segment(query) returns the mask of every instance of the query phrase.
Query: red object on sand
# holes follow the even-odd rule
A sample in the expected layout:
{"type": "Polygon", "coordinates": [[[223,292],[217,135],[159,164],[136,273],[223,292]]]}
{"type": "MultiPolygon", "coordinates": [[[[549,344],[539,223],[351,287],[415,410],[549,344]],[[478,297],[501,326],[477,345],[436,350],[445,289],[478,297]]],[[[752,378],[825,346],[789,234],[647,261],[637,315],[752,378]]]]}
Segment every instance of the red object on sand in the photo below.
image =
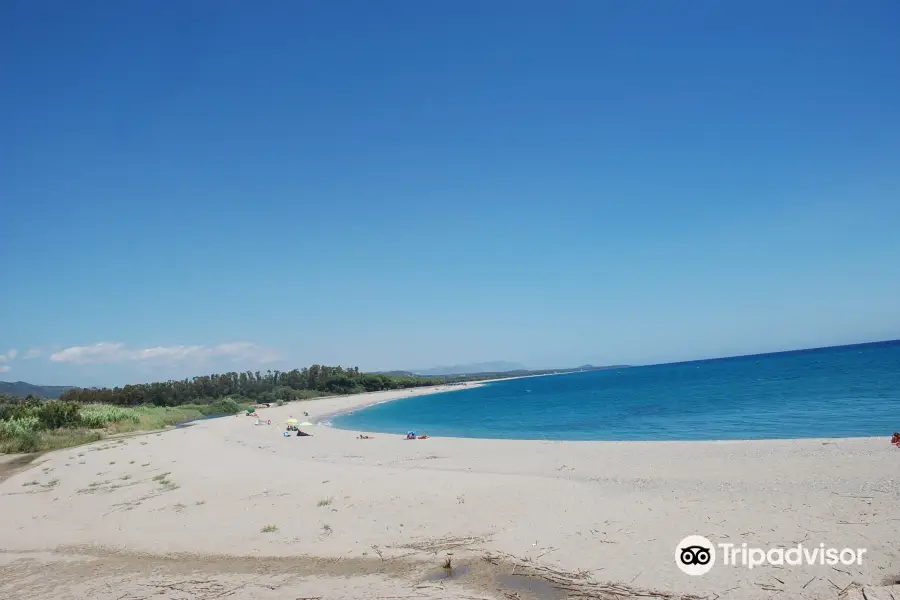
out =
{"type": "Polygon", "coordinates": [[[900,432],[895,432],[892,437],[891,439],[891,443],[899,448],[900,448],[900,432]]]}

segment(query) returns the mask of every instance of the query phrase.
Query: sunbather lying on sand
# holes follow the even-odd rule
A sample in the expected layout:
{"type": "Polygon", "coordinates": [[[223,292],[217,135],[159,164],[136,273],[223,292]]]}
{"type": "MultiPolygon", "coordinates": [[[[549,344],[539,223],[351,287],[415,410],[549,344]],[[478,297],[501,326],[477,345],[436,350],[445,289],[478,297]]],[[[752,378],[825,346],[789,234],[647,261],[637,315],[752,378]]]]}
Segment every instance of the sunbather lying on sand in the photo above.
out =
{"type": "Polygon", "coordinates": [[[370,436],[360,434],[358,437],[358,439],[374,439],[370,436]]]}

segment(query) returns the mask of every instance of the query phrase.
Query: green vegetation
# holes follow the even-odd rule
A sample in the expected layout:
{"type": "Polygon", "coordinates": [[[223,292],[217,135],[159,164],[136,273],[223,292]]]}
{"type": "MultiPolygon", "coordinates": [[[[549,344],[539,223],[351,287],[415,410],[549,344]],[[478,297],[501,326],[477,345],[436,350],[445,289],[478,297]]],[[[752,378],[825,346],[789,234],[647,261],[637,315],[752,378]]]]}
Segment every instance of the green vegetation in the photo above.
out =
{"type": "Polygon", "coordinates": [[[277,532],[279,528],[275,525],[270,524],[263,527],[261,530],[262,533],[268,533],[277,532]]]}
{"type": "Polygon", "coordinates": [[[74,446],[98,440],[106,435],[158,429],[207,416],[234,414],[255,403],[278,404],[324,396],[409,388],[519,375],[597,369],[589,365],[571,370],[488,373],[446,377],[423,377],[408,373],[361,373],[359,369],[314,365],[310,367],[283,372],[277,371],[213,374],[182,380],[150,383],[111,388],[45,388],[61,394],[59,400],[46,401],[32,394],[23,399],[0,390],[0,452],[34,452],[74,446]]]}
{"type": "Polygon", "coordinates": [[[125,407],[96,404],[80,404],[69,401],[55,400],[47,402],[31,398],[12,402],[0,403],[0,452],[36,452],[74,446],[95,441],[112,434],[159,429],[199,418],[210,416],[234,414],[245,410],[246,406],[231,399],[222,399],[209,404],[190,404],[176,407],[150,406],[125,407]]]}
{"type": "Polygon", "coordinates": [[[238,413],[253,403],[279,404],[322,396],[425,386],[443,383],[444,379],[393,376],[360,373],[359,369],[315,365],[301,370],[213,374],[190,379],[108,388],[73,388],[62,391],[59,400],[46,401],[33,395],[23,398],[0,392],[0,452],[35,452],[73,446],[98,440],[106,435],[158,429],[203,417],[238,413]]]}
{"type": "Polygon", "coordinates": [[[202,376],[191,379],[124,386],[120,388],[73,388],[63,393],[59,399],[67,402],[104,404],[118,406],[136,406],[144,404],[159,406],[179,406],[192,403],[206,404],[229,398],[239,401],[251,401],[267,403],[287,402],[325,395],[335,395],[436,385],[445,382],[445,378],[393,377],[388,375],[360,373],[359,369],[314,365],[308,368],[282,372],[278,371],[229,373],[202,376]]]}

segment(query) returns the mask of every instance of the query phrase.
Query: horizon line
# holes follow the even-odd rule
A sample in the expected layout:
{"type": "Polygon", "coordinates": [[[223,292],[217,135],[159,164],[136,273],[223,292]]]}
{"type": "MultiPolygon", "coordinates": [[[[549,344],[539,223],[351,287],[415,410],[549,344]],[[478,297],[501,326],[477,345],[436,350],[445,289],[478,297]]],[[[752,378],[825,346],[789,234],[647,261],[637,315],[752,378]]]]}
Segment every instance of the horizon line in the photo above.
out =
{"type": "MultiPolygon", "coordinates": [[[[708,362],[716,361],[741,359],[762,356],[821,351],[832,349],[900,343],[900,338],[815,347],[796,348],[792,349],[713,357],[656,363],[636,364],[619,364],[597,365],[589,363],[571,367],[541,368],[527,368],[523,371],[551,371],[571,369],[577,369],[588,366],[600,369],[616,370],[616,368],[627,369],[708,362]]],[[[41,387],[64,387],[88,389],[109,387],[113,388],[128,385],[144,385],[150,383],[160,382],[164,380],[110,386],[106,385],[96,386],[76,386],[64,384],[37,384],[22,380],[12,381],[0,380],[0,383],[21,383],[41,387]]],[[[437,377],[477,375],[495,372],[471,373],[457,373],[445,375],[421,375],[413,371],[401,369],[383,369],[379,371],[359,371],[368,374],[381,374],[392,371],[407,372],[424,378],[429,377],[437,377]]],[[[295,367],[281,373],[307,368],[312,365],[301,367],[295,367]]],[[[206,373],[185,378],[192,379],[213,374],[206,373]]],[[[517,369],[512,371],[497,371],[498,374],[522,371],[524,369],[517,369]]],[[[244,371],[237,370],[233,371],[224,371],[220,374],[231,372],[239,373],[244,371]]],[[[180,381],[183,379],[174,379],[170,378],[163,381],[180,381]]],[[[486,362],[506,362],[504,361],[482,361],[486,362]]],[[[343,368],[353,368],[335,364],[343,368]]],[[[274,371],[278,369],[266,369],[274,371]]],[[[571,371],[576,373],[581,371],[571,371]]]]}

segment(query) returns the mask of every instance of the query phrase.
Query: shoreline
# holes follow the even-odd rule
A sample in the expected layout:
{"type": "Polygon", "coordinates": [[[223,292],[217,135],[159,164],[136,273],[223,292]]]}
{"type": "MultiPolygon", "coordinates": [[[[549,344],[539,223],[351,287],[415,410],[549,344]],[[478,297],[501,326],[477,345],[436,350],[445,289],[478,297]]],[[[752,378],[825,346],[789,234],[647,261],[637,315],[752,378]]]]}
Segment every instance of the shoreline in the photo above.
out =
{"type": "Polygon", "coordinates": [[[355,394],[308,400],[290,403],[294,405],[305,405],[322,400],[335,400],[339,398],[350,401],[350,405],[333,411],[314,416],[310,414],[308,420],[316,425],[322,425],[332,419],[388,402],[412,398],[420,396],[459,391],[481,387],[489,383],[502,380],[486,380],[475,382],[469,382],[412,388],[355,394]],[[358,400],[364,397],[379,396],[378,399],[367,398],[363,403],[358,400]]]}
{"type": "MultiPolygon", "coordinates": [[[[510,588],[509,574],[590,573],[593,581],[615,582],[623,600],[658,588],[675,595],[642,597],[670,600],[688,594],[737,600],[836,598],[838,590],[855,582],[875,586],[900,575],[899,451],[884,438],[694,441],[552,441],[437,437],[412,441],[399,434],[375,434],[368,440],[357,439],[360,432],[316,425],[308,437],[284,436],[284,420],[309,412],[311,421],[384,401],[438,392],[439,386],[308,400],[260,410],[273,425],[254,425],[256,419],[240,416],[202,420],[185,427],[49,452],[0,483],[0,597],[111,600],[146,595],[149,585],[161,590],[191,582],[194,597],[208,597],[242,588],[254,600],[293,600],[298,597],[365,599],[414,595],[429,600],[470,598],[504,600],[503,590],[527,600],[556,600],[549,592],[510,588]],[[675,545],[689,534],[755,547],[826,546],[868,549],[864,563],[836,571],[829,566],[737,568],[718,564],[704,577],[688,577],[675,568],[675,545]],[[440,578],[441,564],[448,558],[461,569],[458,577],[440,578]],[[61,589],[78,589],[77,595],[58,595],[61,589]]],[[[589,585],[583,577],[570,585],[589,585]]]]}
{"type": "MultiPolygon", "coordinates": [[[[312,406],[313,410],[303,409],[311,414],[307,417],[291,417],[308,420],[316,426],[359,434],[386,436],[394,435],[401,436],[403,432],[399,430],[395,433],[379,432],[334,427],[329,423],[332,419],[388,402],[441,393],[448,393],[481,387],[491,383],[510,380],[558,375],[554,373],[455,384],[361,393],[341,396],[332,396],[288,403],[280,407],[273,406],[265,410],[284,409],[289,407],[312,406]],[[319,405],[324,405],[320,414],[312,414],[319,405]],[[343,404],[338,409],[334,406],[338,404],[343,404]]],[[[733,439],[671,440],[582,440],[515,438],[493,438],[429,435],[429,438],[456,440],[480,440],[492,442],[525,442],[545,444],[729,444],[804,442],[835,443],[848,440],[885,441],[891,439],[889,434],[882,435],[841,437],[768,438],[754,439],[737,438],[733,439]]]]}

